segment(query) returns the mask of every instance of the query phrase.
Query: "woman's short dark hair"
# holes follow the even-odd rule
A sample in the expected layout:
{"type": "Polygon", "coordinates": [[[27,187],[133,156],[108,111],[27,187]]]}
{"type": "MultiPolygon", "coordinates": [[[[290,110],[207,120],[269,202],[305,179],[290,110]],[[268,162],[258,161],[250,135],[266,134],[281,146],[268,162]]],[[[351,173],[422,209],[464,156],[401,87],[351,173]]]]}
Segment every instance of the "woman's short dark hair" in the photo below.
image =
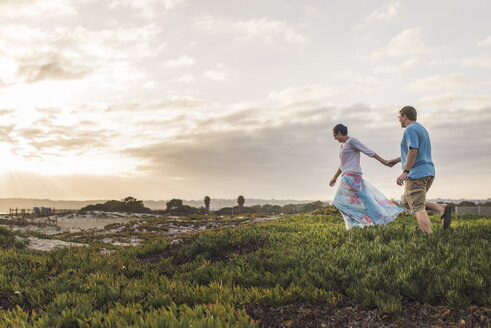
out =
{"type": "Polygon", "coordinates": [[[339,132],[344,136],[346,136],[348,133],[348,129],[345,125],[341,124],[338,124],[333,128],[333,132],[337,134],[339,132]]]}

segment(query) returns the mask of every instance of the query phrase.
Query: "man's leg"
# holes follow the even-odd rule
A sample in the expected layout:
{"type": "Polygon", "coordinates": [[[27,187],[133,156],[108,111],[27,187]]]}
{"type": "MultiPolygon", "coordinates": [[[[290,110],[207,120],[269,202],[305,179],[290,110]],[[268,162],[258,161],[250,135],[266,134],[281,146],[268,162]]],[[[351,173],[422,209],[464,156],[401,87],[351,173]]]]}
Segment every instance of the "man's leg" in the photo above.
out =
{"type": "MultiPolygon", "coordinates": [[[[439,204],[428,202],[425,203],[426,208],[434,211],[440,214],[441,215],[443,215],[445,211],[445,208],[449,205],[445,204],[439,204]]],[[[443,220],[441,220],[441,224],[443,225],[444,224],[443,220]]]]}
{"type": "MultiPolygon", "coordinates": [[[[410,179],[406,180],[405,185],[405,196],[410,206],[411,210],[415,213],[419,226],[421,230],[431,236],[432,231],[431,226],[431,222],[425,208],[428,206],[428,202],[426,202],[426,193],[431,185],[433,177],[426,177],[418,179],[410,179]]],[[[430,206],[434,205],[430,202],[430,206]]]]}
{"type": "Polygon", "coordinates": [[[414,212],[416,216],[419,225],[422,231],[430,235],[432,234],[431,223],[431,222],[427,213],[425,209],[422,209],[414,212]]]}

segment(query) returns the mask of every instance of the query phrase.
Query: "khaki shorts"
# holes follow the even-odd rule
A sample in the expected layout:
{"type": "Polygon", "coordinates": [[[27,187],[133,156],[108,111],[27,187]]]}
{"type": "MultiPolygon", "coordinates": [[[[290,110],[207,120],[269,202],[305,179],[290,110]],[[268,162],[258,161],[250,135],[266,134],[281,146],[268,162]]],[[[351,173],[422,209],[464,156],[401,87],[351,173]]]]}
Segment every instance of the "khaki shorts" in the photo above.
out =
{"type": "Polygon", "coordinates": [[[434,177],[432,176],[429,176],[418,179],[407,179],[405,182],[405,188],[404,193],[401,198],[402,204],[404,208],[414,212],[425,209],[426,194],[432,184],[434,177]]]}

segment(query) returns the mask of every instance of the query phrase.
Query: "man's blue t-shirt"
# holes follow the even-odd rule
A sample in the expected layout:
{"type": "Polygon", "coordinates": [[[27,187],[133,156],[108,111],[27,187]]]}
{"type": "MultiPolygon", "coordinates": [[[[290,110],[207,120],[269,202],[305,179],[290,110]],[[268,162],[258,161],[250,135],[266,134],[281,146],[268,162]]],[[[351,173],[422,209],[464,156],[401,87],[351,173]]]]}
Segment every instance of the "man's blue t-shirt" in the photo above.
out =
{"type": "Polygon", "coordinates": [[[408,175],[408,179],[417,179],[429,176],[435,176],[435,170],[431,155],[431,145],[429,135],[426,129],[419,123],[415,122],[406,127],[401,143],[401,160],[403,169],[404,169],[408,153],[410,148],[414,148],[418,149],[418,153],[415,162],[408,175]]]}

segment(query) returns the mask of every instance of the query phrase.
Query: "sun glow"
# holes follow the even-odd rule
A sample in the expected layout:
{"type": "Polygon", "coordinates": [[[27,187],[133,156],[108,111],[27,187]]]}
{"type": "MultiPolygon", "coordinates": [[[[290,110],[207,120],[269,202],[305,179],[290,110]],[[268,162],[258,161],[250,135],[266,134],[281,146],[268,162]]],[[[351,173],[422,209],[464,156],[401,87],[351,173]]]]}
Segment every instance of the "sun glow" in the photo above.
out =
{"type": "Polygon", "coordinates": [[[124,158],[115,154],[87,154],[67,156],[63,156],[62,154],[37,156],[33,154],[29,157],[16,154],[12,152],[12,148],[6,144],[0,144],[0,150],[3,158],[0,162],[0,173],[24,172],[28,172],[45,175],[59,175],[82,174],[102,174],[131,175],[135,174],[138,165],[137,161],[124,158]]]}
{"type": "Polygon", "coordinates": [[[73,100],[77,93],[76,90],[76,83],[72,83],[65,81],[45,81],[40,83],[30,84],[18,84],[10,87],[2,94],[2,107],[12,107],[18,109],[19,115],[28,114],[37,108],[56,107],[63,107],[69,105],[73,100]]]}

